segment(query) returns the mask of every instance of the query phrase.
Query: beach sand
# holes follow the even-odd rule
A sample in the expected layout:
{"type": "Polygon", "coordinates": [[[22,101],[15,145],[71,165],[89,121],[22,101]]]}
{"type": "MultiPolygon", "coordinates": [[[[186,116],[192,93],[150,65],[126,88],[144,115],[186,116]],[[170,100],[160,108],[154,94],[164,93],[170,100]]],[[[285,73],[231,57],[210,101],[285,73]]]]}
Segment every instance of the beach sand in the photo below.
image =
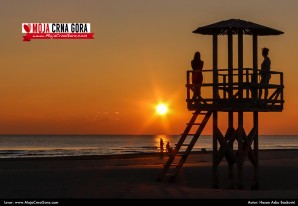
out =
{"type": "MultiPolygon", "coordinates": [[[[247,199],[262,198],[287,198],[289,199],[298,197],[298,150],[265,150],[260,152],[260,169],[259,174],[260,186],[260,190],[250,190],[250,186],[253,175],[251,163],[246,160],[244,171],[245,184],[243,190],[232,189],[227,189],[227,167],[224,161],[219,168],[220,189],[212,189],[212,155],[210,152],[204,153],[199,152],[191,153],[175,182],[157,182],[156,178],[167,159],[166,153],[163,158],[158,154],[115,155],[111,156],[67,157],[20,159],[4,159],[0,160],[0,198],[5,199],[27,198],[30,199],[34,198],[59,199],[69,198],[100,199],[106,198],[135,199],[139,198],[154,199],[159,198],[170,199],[179,198],[196,199],[200,198],[207,199],[212,199],[216,198],[225,199],[232,199],[243,198],[247,199]]],[[[237,169],[235,166],[235,183],[237,183],[237,169]]]]}

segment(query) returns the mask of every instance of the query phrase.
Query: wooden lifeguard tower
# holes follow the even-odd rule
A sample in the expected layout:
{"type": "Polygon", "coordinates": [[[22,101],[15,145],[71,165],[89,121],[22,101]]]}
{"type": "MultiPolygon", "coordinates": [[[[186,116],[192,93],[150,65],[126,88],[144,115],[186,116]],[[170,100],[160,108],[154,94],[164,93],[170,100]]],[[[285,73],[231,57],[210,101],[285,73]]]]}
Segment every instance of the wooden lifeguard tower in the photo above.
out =
{"type": "Polygon", "coordinates": [[[250,22],[237,19],[229,19],[231,20],[222,21],[209,25],[197,28],[193,33],[213,36],[213,70],[203,70],[204,81],[201,88],[201,96],[197,96],[191,81],[193,71],[187,71],[187,81],[186,85],[187,91],[187,107],[189,111],[194,111],[190,120],[176,145],[175,149],[165,164],[157,179],[159,181],[166,180],[172,180],[176,177],[201,134],[210,117],[213,115],[213,188],[219,188],[218,173],[218,166],[225,157],[227,161],[229,170],[229,188],[234,188],[234,175],[233,168],[236,164],[238,171],[238,188],[243,189],[243,173],[244,163],[247,157],[252,164],[254,169],[254,173],[252,189],[258,189],[259,186],[258,177],[259,160],[258,155],[258,116],[259,112],[282,112],[284,103],[283,94],[283,73],[270,70],[271,78],[269,84],[262,84],[258,78],[260,70],[258,68],[258,36],[277,35],[283,34],[283,32],[264,26],[250,22]],[[227,35],[228,39],[228,69],[218,69],[218,35],[227,35]],[[252,40],[253,68],[245,68],[243,65],[243,35],[252,35],[252,40]],[[238,68],[233,68],[233,35],[238,35],[238,68]],[[227,114],[228,127],[226,131],[221,131],[218,125],[218,114],[227,114]],[[244,127],[244,113],[252,112],[252,129],[246,134],[244,127]],[[258,97],[260,90],[268,90],[268,97],[258,97]],[[237,116],[237,122],[233,117],[237,116]]]}

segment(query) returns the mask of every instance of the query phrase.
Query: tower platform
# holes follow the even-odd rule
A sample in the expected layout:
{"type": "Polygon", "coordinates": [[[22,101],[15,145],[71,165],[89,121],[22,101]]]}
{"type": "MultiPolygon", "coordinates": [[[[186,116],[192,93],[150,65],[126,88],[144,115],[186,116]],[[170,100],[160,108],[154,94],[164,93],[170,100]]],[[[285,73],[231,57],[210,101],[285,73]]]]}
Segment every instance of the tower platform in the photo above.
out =
{"type": "Polygon", "coordinates": [[[194,71],[187,71],[187,82],[186,86],[187,90],[187,97],[186,99],[188,111],[194,111],[199,109],[203,111],[217,111],[230,112],[228,111],[236,112],[240,111],[245,112],[282,112],[284,103],[283,94],[284,87],[283,82],[283,73],[272,71],[270,73],[271,78],[269,84],[264,84],[257,78],[256,82],[252,83],[254,69],[246,68],[242,70],[243,76],[243,80],[241,84],[236,80],[239,78],[239,69],[233,69],[234,80],[232,84],[228,84],[228,69],[219,69],[217,72],[217,83],[213,83],[212,79],[214,70],[203,70],[204,81],[201,87],[200,92],[195,89],[197,85],[191,84],[191,79],[194,71]],[[212,92],[213,88],[218,91],[218,95],[214,99],[212,92]],[[265,98],[265,90],[267,90],[268,94],[265,98]],[[260,97],[260,91],[262,91],[262,95],[260,97]],[[240,92],[242,93],[240,98],[240,92]]]}

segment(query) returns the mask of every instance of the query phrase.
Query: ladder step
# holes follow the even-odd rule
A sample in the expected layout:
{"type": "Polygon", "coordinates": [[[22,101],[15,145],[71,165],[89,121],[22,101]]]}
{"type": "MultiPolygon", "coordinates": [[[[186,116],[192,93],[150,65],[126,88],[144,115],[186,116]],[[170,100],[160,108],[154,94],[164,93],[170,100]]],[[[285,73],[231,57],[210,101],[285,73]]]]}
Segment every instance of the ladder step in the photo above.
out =
{"type": "MultiPolygon", "coordinates": [[[[194,136],[196,134],[187,134],[187,136],[194,136]]],[[[182,133],[181,135],[183,135],[182,133]]]]}
{"type": "MultiPolygon", "coordinates": [[[[176,163],[173,163],[168,166],[171,167],[178,166],[180,164],[176,163]]],[[[166,164],[163,165],[166,166],[166,164]]]]}
{"type": "Polygon", "coordinates": [[[195,112],[191,114],[208,114],[208,112],[201,112],[199,113],[195,112]]]}
{"type": "MultiPolygon", "coordinates": [[[[201,125],[201,123],[192,123],[192,125],[201,125]]],[[[191,123],[186,123],[188,125],[191,123]]]]}
{"type": "MultiPolygon", "coordinates": [[[[180,146],[189,146],[191,144],[183,144],[180,146]]],[[[175,145],[177,145],[176,143],[175,145]]]]}

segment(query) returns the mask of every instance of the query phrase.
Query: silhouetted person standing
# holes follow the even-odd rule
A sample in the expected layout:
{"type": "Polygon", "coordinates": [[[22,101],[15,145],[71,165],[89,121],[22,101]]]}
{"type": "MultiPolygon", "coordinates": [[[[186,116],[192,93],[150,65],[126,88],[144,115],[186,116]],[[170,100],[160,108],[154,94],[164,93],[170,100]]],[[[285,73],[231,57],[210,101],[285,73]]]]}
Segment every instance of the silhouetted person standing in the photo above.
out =
{"type": "MultiPolygon", "coordinates": [[[[260,73],[261,77],[260,83],[266,85],[265,88],[265,94],[264,99],[267,100],[268,94],[268,88],[269,81],[271,77],[270,71],[271,65],[271,61],[269,57],[268,58],[269,49],[267,48],[263,48],[262,51],[262,55],[264,58],[264,59],[261,65],[261,69],[260,73]]],[[[262,95],[262,87],[259,92],[259,99],[261,99],[262,95]]]]}
{"type": "Polygon", "coordinates": [[[160,150],[161,154],[163,154],[164,148],[164,143],[162,138],[160,138],[160,150]]]}
{"type": "Polygon", "coordinates": [[[193,98],[197,98],[196,97],[200,98],[201,96],[201,87],[203,80],[202,70],[203,68],[204,63],[201,59],[201,57],[200,52],[195,52],[193,60],[192,59],[191,64],[193,71],[192,78],[192,82],[194,90],[194,94],[193,98]]]}

